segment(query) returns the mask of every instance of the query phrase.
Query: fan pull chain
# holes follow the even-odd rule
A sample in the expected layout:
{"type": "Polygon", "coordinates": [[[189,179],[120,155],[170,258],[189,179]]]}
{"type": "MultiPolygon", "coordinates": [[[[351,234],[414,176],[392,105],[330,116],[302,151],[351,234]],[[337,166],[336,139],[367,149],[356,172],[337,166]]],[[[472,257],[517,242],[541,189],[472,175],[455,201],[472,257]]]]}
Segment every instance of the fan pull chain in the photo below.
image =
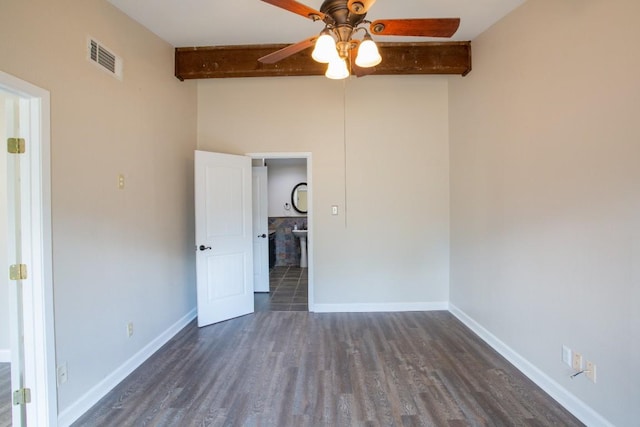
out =
{"type": "Polygon", "coordinates": [[[347,103],[346,100],[346,82],[348,79],[342,80],[343,86],[343,148],[344,170],[344,220],[345,228],[347,228],[348,222],[347,193],[348,195],[347,176],[347,137],[346,114],[347,103]]]}

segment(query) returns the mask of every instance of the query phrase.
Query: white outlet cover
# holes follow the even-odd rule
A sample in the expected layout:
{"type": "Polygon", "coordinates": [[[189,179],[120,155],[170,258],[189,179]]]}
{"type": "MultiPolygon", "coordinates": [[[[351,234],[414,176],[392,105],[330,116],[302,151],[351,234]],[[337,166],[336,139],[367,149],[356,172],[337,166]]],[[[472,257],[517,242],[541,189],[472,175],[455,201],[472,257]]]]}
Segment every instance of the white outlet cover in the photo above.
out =
{"type": "Polygon", "coordinates": [[[596,366],[593,362],[587,360],[586,365],[586,377],[594,383],[596,383],[596,375],[597,371],[596,366]]]}
{"type": "Polygon", "coordinates": [[[57,367],[57,374],[58,384],[60,385],[66,383],[68,376],[67,371],[67,367],[66,363],[62,364],[57,367]]]}
{"type": "Polygon", "coordinates": [[[583,368],[583,364],[582,355],[574,352],[572,356],[572,365],[573,369],[577,371],[581,371],[583,368]]]}

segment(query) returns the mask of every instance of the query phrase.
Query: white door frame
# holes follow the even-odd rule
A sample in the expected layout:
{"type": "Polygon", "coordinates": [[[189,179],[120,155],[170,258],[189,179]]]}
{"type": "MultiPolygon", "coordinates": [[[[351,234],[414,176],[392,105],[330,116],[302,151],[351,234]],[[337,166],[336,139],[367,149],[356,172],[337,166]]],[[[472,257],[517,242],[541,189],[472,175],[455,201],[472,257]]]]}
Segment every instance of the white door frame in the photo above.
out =
{"type": "Polygon", "coordinates": [[[22,215],[29,215],[31,228],[25,235],[24,250],[26,254],[28,279],[32,287],[29,297],[24,299],[24,318],[25,363],[26,377],[32,381],[25,385],[31,389],[32,402],[27,407],[29,425],[48,427],[57,427],[57,403],[55,361],[55,345],[51,229],[50,128],[50,96],[49,92],[4,72],[0,71],[0,88],[18,95],[29,102],[30,126],[31,141],[26,141],[29,158],[29,209],[22,215]]]}
{"type": "Polygon", "coordinates": [[[312,152],[265,152],[263,153],[247,153],[246,155],[254,159],[285,159],[294,158],[306,159],[306,168],[308,191],[308,202],[307,225],[308,232],[307,243],[308,269],[308,312],[314,312],[314,252],[313,248],[314,244],[313,231],[313,194],[312,171],[312,152]]]}

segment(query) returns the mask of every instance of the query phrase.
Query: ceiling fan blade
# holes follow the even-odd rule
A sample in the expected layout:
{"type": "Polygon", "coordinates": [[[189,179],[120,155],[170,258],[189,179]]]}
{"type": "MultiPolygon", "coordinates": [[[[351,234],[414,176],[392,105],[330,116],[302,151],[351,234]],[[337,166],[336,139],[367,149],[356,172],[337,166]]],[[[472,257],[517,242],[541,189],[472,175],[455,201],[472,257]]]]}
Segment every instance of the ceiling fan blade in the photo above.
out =
{"type": "Polygon", "coordinates": [[[313,20],[313,21],[322,20],[325,18],[325,14],[312,8],[305,5],[294,0],[262,0],[263,2],[279,7],[307,18],[313,20]]]}
{"type": "Polygon", "coordinates": [[[291,45],[267,55],[262,57],[258,59],[259,62],[267,64],[272,64],[277,62],[297,53],[310,47],[314,45],[316,40],[317,40],[318,36],[314,36],[307,39],[291,45]]]}
{"type": "Polygon", "coordinates": [[[377,0],[348,0],[348,8],[352,13],[361,14],[365,14],[376,1],[377,0]]]}
{"type": "Polygon", "coordinates": [[[370,26],[372,34],[380,35],[403,36],[445,37],[450,37],[454,35],[460,24],[460,18],[427,18],[423,19],[386,19],[374,21],[370,26]]]}

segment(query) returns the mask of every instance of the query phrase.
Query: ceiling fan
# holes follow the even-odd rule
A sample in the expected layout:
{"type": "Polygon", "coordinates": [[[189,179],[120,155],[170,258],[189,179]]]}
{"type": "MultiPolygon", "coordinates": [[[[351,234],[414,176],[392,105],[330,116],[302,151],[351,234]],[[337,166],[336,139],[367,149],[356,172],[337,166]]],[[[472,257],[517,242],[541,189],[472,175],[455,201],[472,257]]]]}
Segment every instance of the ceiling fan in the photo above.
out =
{"type": "Polygon", "coordinates": [[[351,74],[347,65],[348,60],[355,75],[362,76],[372,73],[374,69],[382,60],[377,47],[366,27],[369,23],[369,29],[374,35],[391,36],[450,37],[454,35],[460,24],[460,18],[381,19],[372,22],[365,20],[366,14],[377,0],[324,0],[319,11],[294,0],[261,0],[314,21],[323,21],[326,25],[320,34],[281,49],[258,59],[262,63],[273,64],[303,50],[315,45],[312,57],[315,61],[328,64],[326,76],[333,79],[343,79],[351,74]],[[362,39],[353,38],[361,30],[364,34],[362,39]]]}

